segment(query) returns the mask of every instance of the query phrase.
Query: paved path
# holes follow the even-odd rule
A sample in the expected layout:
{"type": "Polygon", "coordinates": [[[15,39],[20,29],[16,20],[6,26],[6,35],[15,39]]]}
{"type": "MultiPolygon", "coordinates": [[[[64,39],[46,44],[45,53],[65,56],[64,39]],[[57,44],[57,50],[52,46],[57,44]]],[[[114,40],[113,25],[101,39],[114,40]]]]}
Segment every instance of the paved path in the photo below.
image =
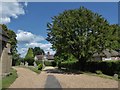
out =
{"type": "Polygon", "coordinates": [[[9,87],[12,88],[118,88],[118,82],[114,80],[110,79],[100,78],[102,77],[93,76],[82,74],[77,74],[75,75],[71,74],[67,74],[63,73],[55,68],[51,67],[46,67],[39,75],[28,69],[19,67],[13,67],[17,70],[18,76],[18,77],[14,83],[9,87]]]}
{"type": "Polygon", "coordinates": [[[41,72],[41,74],[39,74],[39,75],[32,71],[28,69],[19,67],[14,67],[17,71],[18,77],[15,81],[9,88],[44,88],[45,83],[47,76],[45,73],[46,72],[41,72]]]}

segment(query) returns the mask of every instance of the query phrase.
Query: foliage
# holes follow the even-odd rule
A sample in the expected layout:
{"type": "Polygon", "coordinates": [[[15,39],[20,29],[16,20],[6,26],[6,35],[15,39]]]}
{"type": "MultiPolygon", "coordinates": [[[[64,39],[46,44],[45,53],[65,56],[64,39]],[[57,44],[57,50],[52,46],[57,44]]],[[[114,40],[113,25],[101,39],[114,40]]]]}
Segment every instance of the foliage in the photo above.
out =
{"type": "Polygon", "coordinates": [[[11,69],[11,74],[10,75],[3,78],[2,79],[2,87],[3,89],[1,90],[5,90],[5,88],[8,88],[15,80],[18,76],[17,75],[17,71],[13,69],[11,69]]]}
{"type": "Polygon", "coordinates": [[[34,61],[34,57],[33,50],[32,48],[29,48],[27,53],[25,57],[25,61],[29,62],[28,63],[28,65],[33,65],[34,61]]]}
{"type": "Polygon", "coordinates": [[[45,54],[44,50],[39,47],[35,47],[33,50],[34,56],[37,55],[42,55],[43,54],[44,55],[45,54]]]}
{"type": "MultiPolygon", "coordinates": [[[[107,61],[105,61],[99,62],[95,61],[93,62],[86,62],[84,69],[84,71],[86,71],[96,73],[96,71],[99,72],[100,71],[104,74],[111,75],[112,77],[115,73],[118,74],[120,73],[120,61],[109,61],[111,62],[107,61]]],[[[62,62],[61,65],[62,68],[66,68],[68,70],[78,70],[79,69],[79,65],[78,62],[70,62],[64,61],[66,62],[62,62]]]]}
{"type": "Polygon", "coordinates": [[[31,48],[29,48],[27,53],[25,57],[26,58],[34,58],[33,49],[31,48]]]}
{"type": "Polygon", "coordinates": [[[38,70],[42,70],[43,66],[44,65],[40,64],[38,66],[38,70]]]}
{"type": "Polygon", "coordinates": [[[37,65],[44,63],[43,62],[39,60],[35,61],[37,65]]]}
{"type": "Polygon", "coordinates": [[[44,61],[45,66],[52,66],[52,63],[49,61],[44,61]]]}
{"type": "Polygon", "coordinates": [[[54,61],[51,62],[53,67],[57,66],[56,65],[56,62],[54,61]]]}
{"type": "MultiPolygon", "coordinates": [[[[85,64],[88,59],[92,57],[94,53],[98,52],[99,53],[106,49],[112,49],[117,48],[117,40],[114,36],[114,35],[116,36],[116,32],[118,31],[118,28],[110,26],[108,22],[102,16],[87,9],[83,7],[78,8],[80,9],[68,10],[67,11],[65,10],[62,14],[61,12],[58,16],[54,16],[52,19],[52,23],[48,23],[47,25],[48,29],[48,35],[47,40],[51,43],[53,47],[52,48],[56,50],[58,54],[64,53],[65,51],[65,55],[67,53],[71,53],[77,60],[78,58],[81,68],[82,69],[83,69],[85,64]],[[113,37],[115,38],[112,39],[110,38],[113,37]]],[[[61,59],[60,60],[61,62],[61,59]]]]}

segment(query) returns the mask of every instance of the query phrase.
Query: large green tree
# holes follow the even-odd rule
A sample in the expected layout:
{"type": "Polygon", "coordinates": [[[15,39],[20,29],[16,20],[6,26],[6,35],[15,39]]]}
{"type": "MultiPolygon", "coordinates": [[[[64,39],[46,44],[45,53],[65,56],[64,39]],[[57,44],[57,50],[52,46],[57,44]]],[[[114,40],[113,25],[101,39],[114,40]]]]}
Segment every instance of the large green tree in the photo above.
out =
{"type": "Polygon", "coordinates": [[[55,50],[60,53],[64,52],[67,53],[71,53],[78,59],[81,66],[83,68],[82,66],[84,66],[85,62],[90,59],[93,55],[93,54],[97,52],[98,53],[102,52],[103,50],[107,48],[111,49],[113,48],[111,45],[113,41],[115,45],[115,41],[110,39],[111,35],[113,36],[115,33],[112,32],[115,30],[111,29],[111,28],[107,20],[105,20],[102,16],[87,9],[83,7],[78,8],[80,9],[69,10],[65,11],[64,12],[59,14],[58,16],[54,16],[52,19],[52,24],[51,22],[47,24],[48,30],[48,35],[47,39],[52,45],[55,50]]]}
{"type": "Polygon", "coordinates": [[[35,47],[33,50],[34,56],[37,55],[42,55],[43,54],[44,55],[45,54],[44,50],[39,47],[35,47]]]}

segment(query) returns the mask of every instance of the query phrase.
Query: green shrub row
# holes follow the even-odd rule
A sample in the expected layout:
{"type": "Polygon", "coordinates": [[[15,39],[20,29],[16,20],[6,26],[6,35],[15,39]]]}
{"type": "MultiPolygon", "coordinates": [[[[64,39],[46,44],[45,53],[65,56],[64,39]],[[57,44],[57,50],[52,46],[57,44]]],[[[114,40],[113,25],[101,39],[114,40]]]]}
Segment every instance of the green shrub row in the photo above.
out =
{"type": "Polygon", "coordinates": [[[51,61],[44,61],[45,66],[51,66],[55,67],[56,66],[56,62],[54,61],[49,62],[51,61]]]}
{"type": "MultiPolygon", "coordinates": [[[[99,70],[104,74],[111,75],[112,77],[115,73],[120,74],[120,61],[112,62],[113,61],[109,62],[111,61],[106,61],[102,62],[86,62],[86,63],[84,67],[84,71],[88,71],[91,72],[96,73],[97,70],[99,70]]],[[[81,68],[79,63],[78,62],[74,62],[73,61],[69,62],[62,62],[57,66],[68,69],[69,70],[75,70],[73,69],[77,70],[81,70],[79,69],[81,68]]]]}

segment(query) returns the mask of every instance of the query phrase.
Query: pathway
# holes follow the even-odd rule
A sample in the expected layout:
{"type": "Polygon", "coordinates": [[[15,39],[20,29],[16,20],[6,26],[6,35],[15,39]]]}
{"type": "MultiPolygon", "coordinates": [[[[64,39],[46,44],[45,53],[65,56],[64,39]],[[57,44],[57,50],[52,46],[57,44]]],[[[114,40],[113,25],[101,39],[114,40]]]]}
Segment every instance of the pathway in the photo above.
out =
{"type": "Polygon", "coordinates": [[[57,69],[57,68],[50,67],[46,67],[39,75],[28,69],[19,67],[13,67],[17,70],[18,76],[18,77],[14,83],[9,87],[12,88],[47,88],[45,89],[50,88],[118,88],[118,82],[114,80],[110,79],[100,78],[102,77],[93,76],[82,74],[74,74],[76,75],[71,74],[67,74],[63,73],[58,70],[57,69]]]}

